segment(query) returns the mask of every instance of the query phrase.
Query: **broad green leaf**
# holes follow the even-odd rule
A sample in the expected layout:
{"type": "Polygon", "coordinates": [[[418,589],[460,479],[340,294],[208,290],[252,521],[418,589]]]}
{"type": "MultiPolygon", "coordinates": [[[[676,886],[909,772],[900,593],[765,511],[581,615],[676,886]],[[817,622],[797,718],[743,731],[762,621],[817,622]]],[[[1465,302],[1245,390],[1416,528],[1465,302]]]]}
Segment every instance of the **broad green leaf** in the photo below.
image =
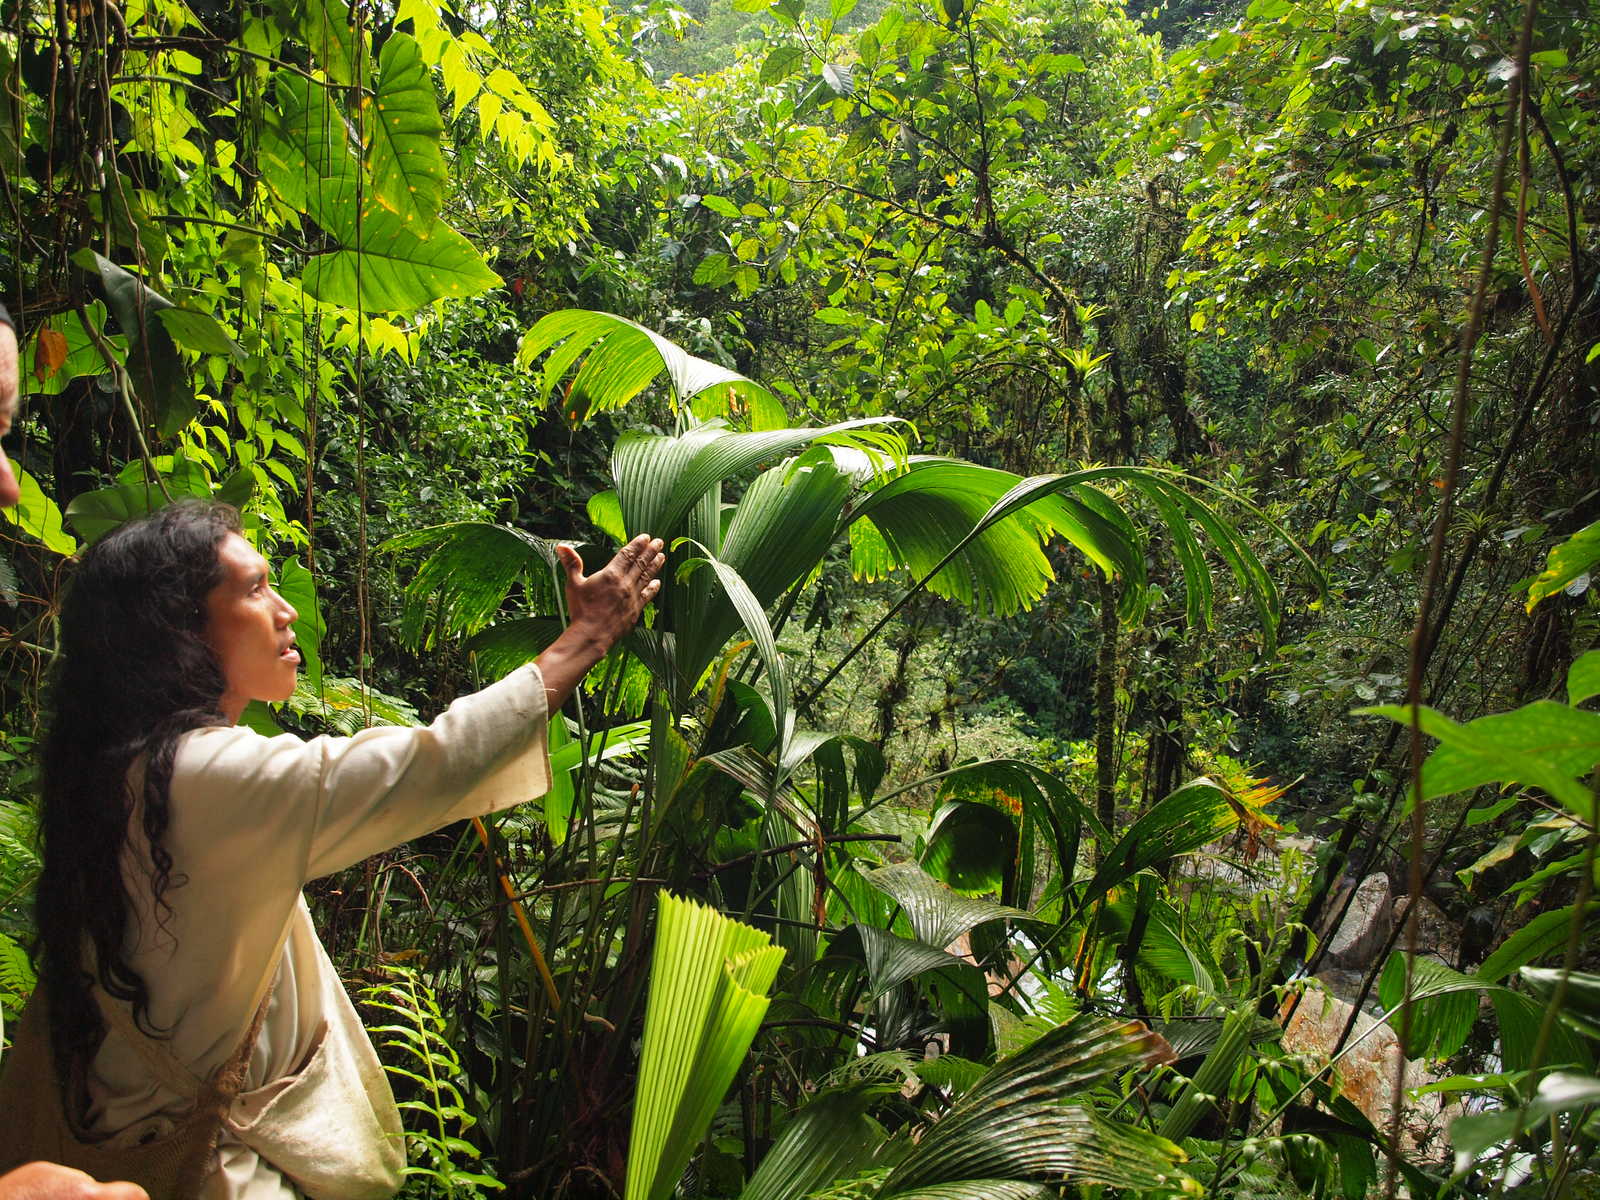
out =
{"type": "Polygon", "coordinates": [[[853,66],[845,63],[825,63],[822,68],[822,79],[829,89],[838,96],[846,97],[854,93],[853,66]]]}
{"type": "Polygon", "coordinates": [[[661,892],[626,1172],[625,1200],[668,1200],[759,1029],[783,953],[764,933],[730,919],[708,907],[661,892]]]}
{"type": "Polygon", "coordinates": [[[177,344],[204,353],[221,355],[240,363],[246,359],[245,353],[210,314],[183,308],[173,307],[160,310],[159,319],[177,344]]]}
{"type": "Polygon", "coordinates": [[[242,467],[226,478],[217,488],[213,498],[242,510],[254,494],[257,482],[254,471],[249,467],[242,467]]]}
{"type": "MultiPolygon", "coordinates": [[[[1530,996],[1455,971],[1432,959],[1416,959],[1412,997],[1415,1002],[1462,993],[1486,995],[1491,1001],[1498,1021],[1502,1060],[1508,1069],[1520,1070],[1531,1066],[1544,1021],[1545,1009],[1530,996]]],[[[1540,1061],[1542,1065],[1587,1064],[1591,1060],[1569,1031],[1558,1025],[1551,1029],[1550,1040],[1540,1061]]],[[[1398,1005],[1387,1008],[1382,1019],[1393,1023],[1399,1009],[1398,1005]]],[[[1523,968],[1523,977],[1531,982],[1539,973],[1533,968],[1523,968]]]]}
{"type": "Polygon", "coordinates": [[[20,500],[14,507],[0,509],[0,515],[55,553],[69,556],[77,552],[77,542],[63,528],[63,515],[55,502],[45,495],[35,478],[13,462],[12,467],[19,485],[20,500]]]}
{"type": "MultiPolygon", "coordinates": [[[[683,562],[680,571],[692,571],[703,565],[711,568],[742,625],[749,634],[765,668],[772,699],[772,714],[778,737],[779,761],[783,760],[783,750],[792,733],[792,715],[790,711],[787,671],[780,654],[769,622],[760,602],[734,568],[699,547],[703,555],[683,562]]],[[[775,786],[783,781],[780,776],[775,778],[775,786]]]]}
{"type": "MultiPolygon", "coordinates": [[[[1040,829],[1048,833],[1053,860],[1052,874],[1059,888],[1073,883],[1081,838],[1085,831],[1103,845],[1108,839],[1095,813],[1058,777],[1027,762],[1011,758],[975,761],[904,785],[891,795],[921,792],[928,783],[940,783],[940,800],[981,798],[1008,807],[1019,803],[1025,820],[1024,835],[1040,829]]],[[[1034,873],[1025,835],[1012,901],[1019,904],[1032,903],[1034,873]]]]}
{"type": "Polygon", "coordinates": [[[285,202],[311,216],[335,244],[336,249],[311,257],[301,275],[307,292],[322,301],[370,312],[413,311],[442,298],[464,298],[497,285],[500,280],[466,239],[438,218],[427,224],[414,213],[407,218],[379,203],[360,180],[361,169],[343,119],[326,91],[283,73],[276,79],[279,111],[263,128],[261,154],[267,181],[285,202]]]}
{"type": "Polygon", "coordinates": [[[278,573],[277,590],[298,612],[299,616],[293,626],[297,645],[303,660],[302,678],[308,689],[319,690],[322,680],[322,666],[320,658],[320,645],[326,630],[326,624],[320,611],[315,580],[310,572],[299,560],[291,558],[283,561],[278,573]]]}
{"type": "MultiPolygon", "coordinates": [[[[1216,995],[1218,991],[1217,979],[1224,977],[1200,936],[1184,937],[1184,920],[1171,905],[1157,899],[1150,907],[1146,931],[1139,950],[1139,965],[1179,982],[1190,984],[1206,995],[1216,995]]],[[[1194,934],[1203,934],[1203,929],[1195,929],[1194,934]]]]}
{"type": "MultiPolygon", "coordinates": [[[[805,467],[776,467],[761,474],[749,485],[727,524],[718,557],[739,574],[762,609],[815,570],[828,549],[850,491],[850,482],[828,462],[820,459],[805,467]]],[[[658,604],[672,611],[674,627],[678,629],[680,660],[686,675],[698,676],[731,636],[746,624],[729,598],[719,593],[691,587],[674,587],[658,604]]]]}
{"type": "Polygon", "coordinates": [[[553,846],[560,847],[565,843],[576,799],[575,782],[569,769],[557,768],[555,761],[558,755],[578,750],[567,727],[567,720],[558,714],[548,724],[548,748],[551,760],[551,777],[550,786],[540,801],[547,833],[553,846]]]}
{"type": "MultiPolygon", "coordinates": [[[[278,107],[268,112],[260,130],[259,160],[266,183],[285,204],[318,220],[329,211],[334,199],[326,194],[334,180],[353,179],[359,166],[344,118],[330,89],[314,86],[296,76],[282,72],[273,82],[278,107]]],[[[247,257],[260,251],[254,244],[237,242],[228,243],[234,255],[247,257]]]]}
{"type": "Polygon", "coordinates": [[[780,46],[772,51],[763,63],[760,73],[760,83],[764,86],[774,85],[793,74],[803,66],[805,51],[799,46],[780,46]]]}
{"type": "Polygon", "coordinates": [[[561,633],[563,626],[559,619],[552,617],[533,617],[501,620],[471,636],[463,645],[486,679],[499,679],[521,666],[534,661],[561,633]]]}
{"type": "Polygon", "coordinates": [[[1591,650],[1586,652],[1575,661],[1569,670],[1567,685],[1569,704],[1576,706],[1600,693],[1600,650],[1591,650]]]}
{"type": "MultiPolygon", "coordinates": [[[[1595,800],[1587,787],[1575,779],[1600,761],[1600,716],[1551,701],[1540,701],[1510,712],[1495,714],[1461,725],[1423,705],[1417,717],[1422,731],[1442,743],[1423,764],[1422,793],[1426,800],[1494,782],[1540,787],[1583,820],[1591,816],[1595,800]]],[[[1378,715],[1409,726],[1412,712],[1405,706],[1382,706],[1356,710],[1358,715],[1378,715]]]]}
{"type": "Polygon", "coordinates": [[[268,705],[258,700],[251,700],[242,711],[238,724],[252,730],[265,737],[275,737],[286,733],[268,705]]]}
{"type": "Polygon", "coordinates": [[[737,219],[741,215],[739,207],[727,198],[717,195],[701,195],[700,204],[722,216],[732,219],[737,219]]]}
{"type": "MultiPolygon", "coordinates": [[[[65,340],[66,352],[61,362],[53,367],[41,360],[41,337],[30,338],[23,348],[19,368],[23,386],[28,394],[36,396],[55,396],[73,379],[86,375],[99,375],[108,369],[99,349],[76,314],[48,318],[42,329],[56,332],[65,340]]],[[[127,343],[124,337],[104,332],[108,308],[103,302],[94,299],[83,309],[91,325],[107,342],[119,361],[125,360],[127,343]]]]}
{"type": "Polygon", "coordinates": [[[1118,841],[1107,852],[1076,903],[1076,911],[1082,912],[1115,888],[1122,886],[1140,872],[1179,855],[1194,851],[1238,827],[1239,811],[1224,792],[1208,779],[1201,778],[1188,783],[1154,805],[1123,832],[1118,841]]]}
{"type": "Polygon", "coordinates": [[[65,516],[88,544],[92,544],[127,521],[155,511],[169,502],[169,498],[211,498],[212,492],[202,468],[181,458],[162,458],[155,461],[159,482],[145,479],[142,463],[136,460],[120,472],[118,484],[77,495],[69,504],[65,516]]]}
{"type": "Polygon", "coordinates": [[[974,896],[1003,893],[1012,881],[1019,845],[1019,833],[1016,820],[993,805],[962,800],[944,802],[935,814],[929,829],[927,844],[919,862],[929,874],[962,894],[974,896]]]}
{"type": "Polygon", "coordinates": [[[135,390],[154,415],[157,430],[165,437],[176,433],[193,419],[198,410],[181,357],[159,313],[174,305],[130,273],[87,247],[73,255],[72,262],[99,276],[109,306],[130,343],[125,368],[135,390]]]}
{"type": "MultiPolygon", "coordinates": [[[[1409,1037],[1402,1041],[1408,1058],[1448,1058],[1458,1052],[1469,1034],[1478,1014],[1479,997],[1470,990],[1458,990],[1412,1003],[1409,1037]]],[[[1390,956],[1379,979],[1379,998],[1385,1008],[1398,1009],[1405,993],[1406,955],[1397,949],[1390,956]]],[[[1427,957],[1417,957],[1413,969],[1413,994],[1420,994],[1434,977],[1448,971],[1446,978],[1456,982],[1469,981],[1471,977],[1464,976],[1427,957]]],[[[1405,1032],[1405,1021],[1399,1017],[1390,1022],[1398,1035],[1405,1032]]]]}
{"type": "Polygon", "coordinates": [[[1546,567],[1530,586],[1526,607],[1529,612],[1542,600],[1561,591],[1600,563],[1600,521],[1596,521],[1574,534],[1549,552],[1546,567]]]}
{"type": "MultiPolygon", "coordinates": [[[[1573,906],[1568,906],[1540,913],[1505,939],[1474,973],[1481,981],[1498,983],[1514,972],[1565,945],[1575,916],[1573,906]]],[[[1590,917],[1600,908],[1600,903],[1592,902],[1588,910],[1590,917]]]]}
{"type": "MultiPolygon", "coordinates": [[[[1019,516],[1041,538],[1060,533],[1109,575],[1123,573],[1125,597],[1141,605],[1144,592],[1144,562],[1141,542],[1123,511],[1096,485],[1103,481],[1125,483],[1147,496],[1168,519],[1177,540],[1191,598],[1191,615],[1201,615],[1194,602],[1196,590],[1209,605],[1210,580],[1185,525],[1189,520],[1200,526],[1229,564],[1239,584],[1255,604],[1267,649],[1273,646],[1279,605],[1278,591],[1270,575],[1236,529],[1180,487],[1179,482],[1203,483],[1178,474],[1150,468],[1107,467],[1020,480],[1003,472],[991,473],[1015,483],[978,516],[961,539],[928,567],[939,572],[1008,517],[1019,516]]],[[[969,574],[929,582],[934,591],[962,600],[978,586],[993,594],[995,611],[1002,614],[1032,604],[1052,577],[1036,546],[1030,556],[1018,547],[989,568],[969,564],[969,574]]],[[[855,511],[883,526],[874,508],[915,488],[901,481],[915,474],[916,459],[912,471],[873,493],[855,511]]],[[[1321,589],[1322,577],[1303,549],[1259,510],[1251,510],[1285,540],[1321,589]]],[[[957,464],[969,469],[967,487],[980,487],[982,468],[957,464]]],[[[926,574],[915,562],[912,570],[926,574]]]]}
{"type": "Polygon", "coordinates": [[[361,51],[358,32],[353,28],[350,9],[343,0],[307,0],[299,8],[302,38],[309,47],[316,61],[334,82],[347,87],[356,82],[361,51]]]}
{"type": "MultiPolygon", "coordinates": [[[[439,299],[464,299],[498,286],[502,281],[465,237],[438,219],[420,236],[402,224],[401,218],[369,202],[359,218],[352,215],[331,229],[343,248],[309,259],[302,274],[307,293],[322,301],[368,312],[413,312],[439,299]]],[[[353,211],[354,189],[347,193],[353,211]]]]}
{"type": "Polygon", "coordinates": [[[446,169],[439,141],[444,128],[438,107],[433,80],[415,40],[404,33],[392,33],[382,46],[375,94],[365,103],[368,120],[367,154],[374,195],[380,205],[396,215],[407,230],[422,236],[432,229],[442,206],[446,169]]]}
{"type": "Polygon", "coordinates": [[[586,505],[586,511],[590,520],[618,546],[624,545],[629,540],[623,520],[620,503],[615,489],[606,489],[592,495],[586,505]]]}

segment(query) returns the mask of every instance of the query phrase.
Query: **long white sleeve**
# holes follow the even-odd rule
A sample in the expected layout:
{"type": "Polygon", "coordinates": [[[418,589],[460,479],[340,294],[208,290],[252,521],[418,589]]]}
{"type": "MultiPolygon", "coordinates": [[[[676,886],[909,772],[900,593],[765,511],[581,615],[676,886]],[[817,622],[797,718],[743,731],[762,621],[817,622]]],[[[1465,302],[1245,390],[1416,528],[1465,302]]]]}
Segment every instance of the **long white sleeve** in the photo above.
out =
{"type": "MultiPolygon", "coordinates": [[[[132,962],[150,986],[152,1019],[173,1031],[169,1049],[201,1076],[227,1059],[248,1022],[253,998],[306,882],[461,818],[490,813],[539,796],[549,788],[546,695],[538,669],[528,665],[478,693],[459,699],[429,727],[371,729],[349,738],[264,737],[242,727],[201,729],[184,736],[177,751],[170,791],[172,816],[165,841],[173,859],[170,912],[158,921],[145,887],[134,885],[140,925],[132,962]]],[[[247,1090],[297,1071],[322,1015],[326,961],[308,924],[297,921],[245,1085],[247,1090]]],[[[112,1035],[94,1060],[90,1082],[94,1124],[105,1132],[150,1127],[150,1119],[184,1108],[180,1098],[149,1081],[139,1058],[112,1035]]],[[[129,855],[129,876],[149,868],[145,855],[129,855]]]]}

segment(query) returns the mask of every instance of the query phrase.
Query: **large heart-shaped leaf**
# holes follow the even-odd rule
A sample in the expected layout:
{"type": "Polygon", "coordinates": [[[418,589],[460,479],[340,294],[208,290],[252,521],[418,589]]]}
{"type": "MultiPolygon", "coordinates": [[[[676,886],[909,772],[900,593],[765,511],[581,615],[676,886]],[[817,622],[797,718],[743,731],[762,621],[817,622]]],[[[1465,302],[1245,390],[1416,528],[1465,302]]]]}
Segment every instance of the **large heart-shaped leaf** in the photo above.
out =
{"type": "Polygon", "coordinates": [[[310,216],[335,244],[335,249],[310,258],[301,278],[308,293],[323,301],[368,311],[413,311],[441,298],[462,298],[494,287],[501,281],[467,240],[437,217],[425,223],[417,211],[402,215],[375,199],[376,185],[363,180],[350,131],[330,94],[291,74],[277,77],[278,112],[262,133],[261,158],[268,182],[284,202],[310,216]]]}
{"type": "Polygon", "coordinates": [[[433,80],[415,40],[405,33],[394,33],[386,40],[380,54],[379,73],[374,94],[367,103],[367,153],[374,194],[380,205],[399,217],[404,227],[420,235],[431,229],[442,205],[446,170],[439,139],[444,127],[439,111],[433,80]]]}
{"type": "Polygon", "coordinates": [[[16,464],[12,464],[20,489],[20,499],[16,506],[0,509],[0,516],[15,524],[24,532],[43,543],[49,550],[62,555],[71,555],[77,551],[77,543],[63,527],[63,514],[53,500],[46,496],[35,479],[16,464]]]}

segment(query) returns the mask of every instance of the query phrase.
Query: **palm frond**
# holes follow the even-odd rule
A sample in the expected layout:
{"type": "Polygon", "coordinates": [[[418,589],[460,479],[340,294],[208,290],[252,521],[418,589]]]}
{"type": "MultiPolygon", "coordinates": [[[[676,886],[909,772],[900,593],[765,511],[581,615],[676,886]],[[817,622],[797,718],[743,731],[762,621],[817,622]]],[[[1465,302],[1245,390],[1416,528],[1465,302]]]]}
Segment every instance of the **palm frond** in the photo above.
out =
{"type": "Polygon", "coordinates": [[[837,1181],[854,1177],[866,1166],[888,1135],[866,1112],[867,1105],[880,1089],[858,1088],[824,1094],[811,1102],[787,1125],[741,1193],[738,1200],[800,1200],[837,1181]]]}
{"type": "Polygon", "coordinates": [[[900,904],[918,938],[931,947],[942,948],[951,944],[961,935],[981,924],[1000,919],[1033,919],[1030,913],[991,901],[961,895],[932,877],[918,864],[908,862],[895,864],[863,872],[868,882],[900,904]]]}
{"type": "Polygon", "coordinates": [[[410,532],[385,541],[377,548],[383,552],[428,551],[408,585],[400,630],[403,641],[413,648],[428,648],[438,635],[474,634],[497,615],[511,590],[520,584],[526,592],[528,608],[543,615],[558,611],[554,552],[543,540],[513,527],[483,522],[457,522],[410,532]]]}
{"type": "Polygon", "coordinates": [[[562,405],[569,420],[581,420],[591,412],[618,409],[638,396],[665,371],[671,388],[673,409],[691,408],[701,420],[725,412],[746,414],[753,430],[779,428],[787,421],[783,406],[772,392],[739,373],[686,352],[670,340],[641,325],[615,314],[586,310],[563,310],[544,317],[523,336],[517,359],[524,368],[548,353],[541,377],[541,389],[547,397],[566,376],[573,375],[562,405]]]}
{"type": "Polygon", "coordinates": [[[1080,1095],[1129,1068],[1170,1061],[1171,1052],[1164,1039],[1138,1023],[1082,1014],[1000,1063],[940,1119],[885,1180],[881,1194],[886,1200],[928,1193],[927,1189],[980,1179],[1000,1179],[1041,1184],[1101,1184],[1162,1194],[1199,1194],[1200,1186],[1177,1167],[1185,1156],[1179,1146],[1154,1134],[1100,1117],[1085,1106],[1062,1103],[1061,1097],[1080,1095]]]}

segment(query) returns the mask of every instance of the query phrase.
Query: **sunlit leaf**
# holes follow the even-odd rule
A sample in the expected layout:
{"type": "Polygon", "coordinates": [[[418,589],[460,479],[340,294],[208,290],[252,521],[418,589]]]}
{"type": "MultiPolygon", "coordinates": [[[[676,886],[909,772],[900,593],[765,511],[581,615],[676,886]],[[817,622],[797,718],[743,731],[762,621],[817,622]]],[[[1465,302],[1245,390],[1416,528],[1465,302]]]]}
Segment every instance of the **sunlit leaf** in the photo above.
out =
{"type": "Polygon", "coordinates": [[[20,487],[20,499],[14,507],[0,508],[0,516],[18,527],[25,533],[43,543],[49,550],[61,555],[71,555],[77,551],[77,542],[63,528],[63,515],[54,501],[44,494],[37,481],[17,464],[13,463],[12,467],[20,487]]]}
{"type": "Polygon", "coordinates": [[[293,628],[303,665],[302,678],[307,687],[314,691],[320,687],[322,675],[320,648],[326,625],[320,610],[315,579],[301,562],[293,558],[284,560],[278,570],[275,588],[299,613],[293,628]]]}
{"type": "Polygon", "coordinates": [[[1545,568],[1530,586],[1526,607],[1529,612],[1542,600],[1558,593],[1600,563],[1600,521],[1596,521],[1576,533],[1550,551],[1545,568]]]}
{"type": "Polygon", "coordinates": [[[446,171],[439,140],[444,128],[438,107],[433,80],[414,38],[396,31],[387,38],[381,51],[375,93],[367,103],[367,151],[374,193],[379,203],[400,218],[403,226],[420,235],[431,229],[442,205],[446,171]]]}
{"type": "Polygon", "coordinates": [[[763,933],[726,917],[711,908],[661,892],[627,1165],[625,1200],[667,1200],[738,1069],[768,1007],[768,995],[784,953],[763,933]]]}

